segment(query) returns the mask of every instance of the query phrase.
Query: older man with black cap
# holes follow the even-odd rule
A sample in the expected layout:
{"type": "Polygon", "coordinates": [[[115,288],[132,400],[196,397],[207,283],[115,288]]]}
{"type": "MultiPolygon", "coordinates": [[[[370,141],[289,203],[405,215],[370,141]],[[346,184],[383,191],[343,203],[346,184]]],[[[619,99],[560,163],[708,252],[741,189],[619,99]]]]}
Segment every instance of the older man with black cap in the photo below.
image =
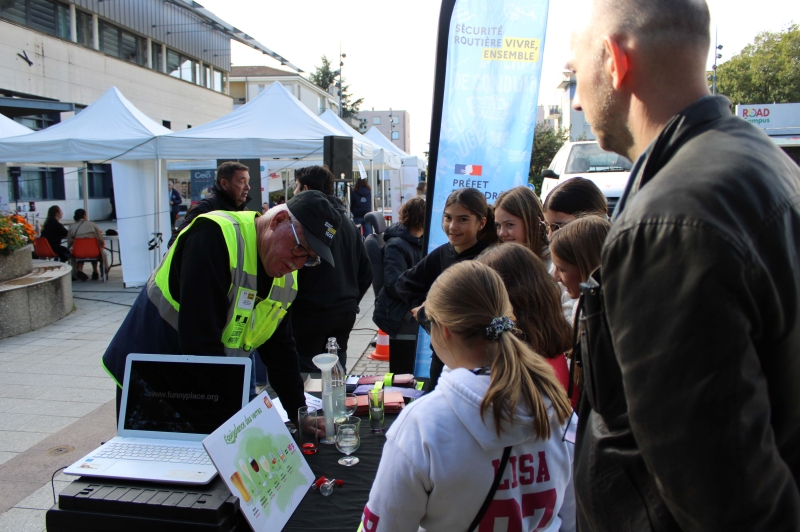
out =
{"type": "Polygon", "coordinates": [[[287,204],[275,207],[262,216],[255,212],[236,212],[216,211],[198,216],[180,235],[160,265],[153,273],[103,356],[103,366],[117,384],[118,411],[126,357],[130,353],[248,356],[256,349],[269,371],[271,384],[288,412],[294,412],[305,403],[296,350],[289,317],[290,306],[297,293],[297,269],[319,265],[322,260],[334,265],[330,249],[341,220],[324,195],[316,190],[295,195],[287,204]]]}

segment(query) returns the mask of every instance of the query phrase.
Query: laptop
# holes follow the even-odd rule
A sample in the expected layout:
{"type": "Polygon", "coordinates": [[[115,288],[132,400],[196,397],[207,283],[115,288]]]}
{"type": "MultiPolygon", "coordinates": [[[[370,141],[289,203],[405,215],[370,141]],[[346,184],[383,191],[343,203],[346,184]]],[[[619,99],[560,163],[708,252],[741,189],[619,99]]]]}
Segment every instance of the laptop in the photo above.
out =
{"type": "Polygon", "coordinates": [[[201,441],[248,404],[251,369],[251,358],[207,356],[130,354],[126,361],[117,436],[66,469],[65,474],[89,477],[102,477],[184,484],[207,484],[217,475],[216,469],[202,446],[201,441]]]}

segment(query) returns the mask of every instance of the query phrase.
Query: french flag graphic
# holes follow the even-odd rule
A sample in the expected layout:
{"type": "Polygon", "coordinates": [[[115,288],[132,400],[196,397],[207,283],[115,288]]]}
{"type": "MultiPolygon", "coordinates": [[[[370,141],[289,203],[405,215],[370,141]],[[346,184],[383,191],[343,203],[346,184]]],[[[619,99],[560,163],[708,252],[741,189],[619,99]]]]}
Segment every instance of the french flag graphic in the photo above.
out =
{"type": "Polygon", "coordinates": [[[474,165],[460,165],[456,164],[455,167],[455,174],[459,175],[482,176],[482,166],[474,165]]]}

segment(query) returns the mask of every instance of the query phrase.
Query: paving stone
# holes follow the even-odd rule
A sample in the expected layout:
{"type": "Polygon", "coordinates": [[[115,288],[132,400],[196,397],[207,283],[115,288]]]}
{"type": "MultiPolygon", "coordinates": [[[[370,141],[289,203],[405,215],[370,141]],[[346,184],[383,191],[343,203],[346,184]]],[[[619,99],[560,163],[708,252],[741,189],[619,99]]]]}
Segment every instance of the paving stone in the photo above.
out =
{"type": "MultiPolygon", "coordinates": [[[[5,431],[0,431],[0,451],[13,452],[23,452],[51,435],[49,433],[27,432],[5,431]]],[[[4,530],[1,526],[0,530],[4,530]]]]}
{"type": "MultiPolygon", "coordinates": [[[[9,411],[7,412],[0,413],[0,431],[12,431],[17,429],[24,424],[30,421],[35,417],[32,413],[26,412],[15,412],[9,411]]],[[[9,410],[13,410],[16,408],[21,408],[25,406],[25,401],[24,403],[9,410]]]]}
{"type": "Polygon", "coordinates": [[[46,510],[38,510],[17,508],[13,508],[0,516],[0,530],[4,531],[23,532],[41,532],[45,531],[45,522],[46,510]]]}
{"type": "Polygon", "coordinates": [[[14,457],[20,453],[14,452],[9,452],[3,451],[1,452],[0,453],[0,465],[1,465],[7,461],[14,457]]]}
{"type": "Polygon", "coordinates": [[[26,399],[37,397],[43,392],[42,386],[13,384],[9,383],[4,383],[0,388],[0,397],[6,397],[26,399]]]}
{"type": "MultiPolygon", "coordinates": [[[[28,414],[45,415],[56,412],[62,416],[75,417],[81,417],[96,409],[99,405],[95,403],[77,402],[62,402],[55,400],[44,400],[34,399],[28,401],[24,404],[12,410],[12,413],[28,414]]],[[[0,414],[0,416],[9,414],[0,414]]]]}
{"type": "Polygon", "coordinates": [[[15,505],[14,508],[48,510],[54,505],[53,490],[55,490],[56,497],[65,488],[72,482],[70,481],[54,480],[53,485],[49,482],[15,505]]]}
{"type": "MultiPolygon", "coordinates": [[[[71,424],[78,420],[80,417],[55,416],[39,415],[41,416],[36,416],[30,421],[18,427],[16,430],[27,432],[39,432],[54,433],[71,424]]],[[[62,408],[58,408],[59,413],[62,412],[62,408]]]]}

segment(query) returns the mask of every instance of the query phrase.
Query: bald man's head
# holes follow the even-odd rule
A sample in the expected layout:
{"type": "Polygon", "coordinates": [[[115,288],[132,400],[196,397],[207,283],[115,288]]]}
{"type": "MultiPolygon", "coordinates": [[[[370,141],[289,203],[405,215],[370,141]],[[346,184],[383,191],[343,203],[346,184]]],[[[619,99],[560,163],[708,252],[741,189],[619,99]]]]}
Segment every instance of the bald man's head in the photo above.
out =
{"type": "Polygon", "coordinates": [[[598,18],[600,31],[614,35],[630,35],[646,45],[659,48],[664,46],[694,48],[706,56],[710,42],[710,14],[705,0],[594,0],[594,13],[598,18]]]}
{"type": "Polygon", "coordinates": [[[573,34],[571,45],[572,56],[567,66],[577,77],[577,89],[573,107],[582,110],[603,148],[630,157],[637,156],[652,138],[653,130],[701,96],[708,93],[705,69],[710,39],[709,32],[710,16],[705,0],[584,0],[584,6],[575,9],[584,20],[577,20],[579,29],[573,34]]]}

